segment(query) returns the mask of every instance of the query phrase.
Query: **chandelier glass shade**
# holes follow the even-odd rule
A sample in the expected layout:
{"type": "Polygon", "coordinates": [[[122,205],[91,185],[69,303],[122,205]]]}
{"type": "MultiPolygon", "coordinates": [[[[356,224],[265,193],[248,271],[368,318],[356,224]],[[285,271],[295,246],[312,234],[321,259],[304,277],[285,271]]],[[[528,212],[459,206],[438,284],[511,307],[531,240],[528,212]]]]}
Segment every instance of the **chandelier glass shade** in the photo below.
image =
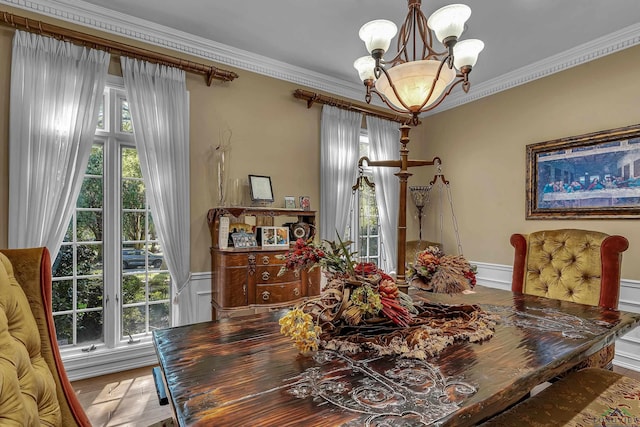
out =
{"type": "Polygon", "coordinates": [[[389,69],[386,74],[382,74],[375,84],[376,90],[384,95],[388,101],[401,110],[419,113],[421,108],[428,107],[436,101],[454,79],[456,75],[455,71],[446,67],[440,68],[442,62],[433,60],[423,60],[403,63],[389,69]],[[390,84],[395,84],[395,90],[390,84]]]}
{"type": "Polygon", "coordinates": [[[462,4],[453,4],[439,9],[427,19],[421,10],[421,0],[408,0],[409,12],[399,31],[393,22],[386,20],[375,20],[362,25],[359,34],[370,54],[355,61],[354,65],[366,87],[366,102],[370,104],[372,94],[376,94],[388,107],[397,112],[411,114],[413,124],[418,124],[418,115],[437,107],[458,83],[466,93],[470,86],[468,75],[477,62],[478,56],[484,47],[483,41],[474,39],[458,41],[471,14],[471,8],[462,4]],[[398,34],[397,53],[390,61],[383,58],[396,34],[398,34]],[[434,47],[435,39],[439,45],[434,47]]]}

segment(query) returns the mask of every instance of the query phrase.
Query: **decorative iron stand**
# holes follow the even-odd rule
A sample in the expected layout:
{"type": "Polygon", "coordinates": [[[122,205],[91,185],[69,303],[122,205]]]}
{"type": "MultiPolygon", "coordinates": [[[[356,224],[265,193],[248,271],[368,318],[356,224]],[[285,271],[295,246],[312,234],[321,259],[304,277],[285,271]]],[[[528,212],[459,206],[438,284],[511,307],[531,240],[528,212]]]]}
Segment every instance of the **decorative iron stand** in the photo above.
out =
{"type": "Polygon", "coordinates": [[[398,238],[397,255],[397,273],[396,284],[401,292],[407,293],[409,287],[405,277],[406,267],[405,263],[406,255],[406,221],[407,199],[407,186],[408,178],[412,175],[407,168],[425,166],[432,166],[437,162],[441,163],[440,158],[436,157],[432,161],[422,160],[410,160],[407,145],[410,141],[409,136],[410,126],[405,124],[400,127],[400,160],[382,160],[372,161],[366,156],[361,157],[358,162],[358,166],[362,168],[365,161],[367,166],[376,167],[393,167],[401,169],[395,174],[399,179],[400,184],[399,199],[399,211],[397,233],[398,238]]]}

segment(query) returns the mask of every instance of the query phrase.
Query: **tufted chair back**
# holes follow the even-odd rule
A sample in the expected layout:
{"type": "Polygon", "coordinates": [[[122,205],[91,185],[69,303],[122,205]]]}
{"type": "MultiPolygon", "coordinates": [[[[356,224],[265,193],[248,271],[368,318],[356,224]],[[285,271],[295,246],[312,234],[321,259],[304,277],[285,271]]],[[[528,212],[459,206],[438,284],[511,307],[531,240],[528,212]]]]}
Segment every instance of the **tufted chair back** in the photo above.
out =
{"type": "Polygon", "coordinates": [[[0,425],[33,426],[91,426],[66,375],[57,344],[51,304],[51,263],[47,248],[0,250],[0,425]]]}
{"type": "MultiPolygon", "coordinates": [[[[510,240],[515,249],[512,285],[512,291],[612,309],[617,309],[619,299],[622,253],[628,248],[629,242],[625,237],[617,235],[610,236],[602,232],[574,229],[561,229],[538,231],[527,235],[513,234],[510,240]]],[[[572,370],[594,367],[612,369],[612,363],[615,353],[615,342],[599,350],[577,365],[572,370]]]]}
{"type": "Polygon", "coordinates": [[[573,229],[560,229],[539,231],[527,235],[513,234],[510,240],[515,249],[512,287],[512,291],[608,308],[618,308],[622,254],[628,247],[628,240],[622,236],[610,236],[601,232],[573,229]]]}

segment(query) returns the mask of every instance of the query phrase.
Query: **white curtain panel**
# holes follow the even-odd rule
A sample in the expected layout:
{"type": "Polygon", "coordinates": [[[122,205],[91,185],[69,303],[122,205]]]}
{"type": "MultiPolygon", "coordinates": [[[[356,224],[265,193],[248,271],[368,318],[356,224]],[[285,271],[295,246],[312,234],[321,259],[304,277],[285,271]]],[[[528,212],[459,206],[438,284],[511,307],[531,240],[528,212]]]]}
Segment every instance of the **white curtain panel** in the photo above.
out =
{"type": "MultiPolygon", "coordinates": [[[[376,204],[378,209],[382,238],[382,249],[385,255],[382,259],[382,268],[388,272],[397,272],[397,248],[398,240],[397,233],[398,219],[399,179],[394,175],[398,170],[394,168],[384,167],[373,167],[372,171],[375,184],[376,204]]],[[[366,118],[369,140],[369,157],[372,161],[395,160],[400,158],[399,150],[400,146],[399,123],[374,117],[368,116],[366,118]]]]}
{"type": "Polygon", "coordinates": [[[349,111],[324,104],[322,111],[321,126],[321,194],[320,217],[320,238],[324,240],[337,241],[337,234],[344,240],[344,236],[349,217],[349,210],[352,197],[352,186],[355,182],[357,175],[357,164],[359,153],[359,138],[362,118],[360,113],[349,111]]]}
{"type": "Polygon", "coordinates": [[[10,100],[9,151],[9,227],[8,243],[10,248],[20,248],[46,246],[55,260],[74,210],[90,154],[98,118],[98,110],[104,89],[110,57],[106,52],[75,46],[70,43],[16,30],[13,41],[10,100]]]}
{"type": "Polygon", "coordinates": [[[190,265],[189,132],[189,103],[184,71],[121,56],[121,63],[126,91],[132,117],[135,139],[140,159],[141,169],[154,222],[167,264],[173,281],[172,296],[174,303],[174,317],[181,325],[195,322],[195,306],[189,291],[183,292],[190,282],[190,265]]]}

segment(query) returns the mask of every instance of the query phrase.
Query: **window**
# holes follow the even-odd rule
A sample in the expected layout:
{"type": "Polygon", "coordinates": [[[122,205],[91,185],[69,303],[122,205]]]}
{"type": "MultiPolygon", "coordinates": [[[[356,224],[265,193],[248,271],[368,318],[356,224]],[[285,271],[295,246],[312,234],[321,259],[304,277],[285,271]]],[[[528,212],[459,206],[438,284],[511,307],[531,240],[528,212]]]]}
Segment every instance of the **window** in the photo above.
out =
{"type": "MultiPolygon", "coordinates": [[[[360,262],[370,262],[380,265],[380,229],[378,217],[378,213],[375,196],[375,190],[363,184],[357,192],[353,202],[356,206],[353,206],[351,219],[352,227],[348,234],[356,244],[357,257],[360,262]]],[[[365,129],[360,135],[360,157],[369,155],[369,140],[365,129]]],[[[364,172],[371,182],[373,182],[371,169],[365,167],[364,172]]]]}
{"type": "Polygon", "coordinates": [[[60,349],[80,347],[87,351],[101,347],[112,348],[149,339],[151,330],[170,326],[170,276],[166,267],[146,197],[137,151],[135,147],[131,117],[123,88],[107,87],[99,113],[99,118],[93,147],[75,210],[59,253],[52,266],[53,280],[53,311],[60,349]]]}

